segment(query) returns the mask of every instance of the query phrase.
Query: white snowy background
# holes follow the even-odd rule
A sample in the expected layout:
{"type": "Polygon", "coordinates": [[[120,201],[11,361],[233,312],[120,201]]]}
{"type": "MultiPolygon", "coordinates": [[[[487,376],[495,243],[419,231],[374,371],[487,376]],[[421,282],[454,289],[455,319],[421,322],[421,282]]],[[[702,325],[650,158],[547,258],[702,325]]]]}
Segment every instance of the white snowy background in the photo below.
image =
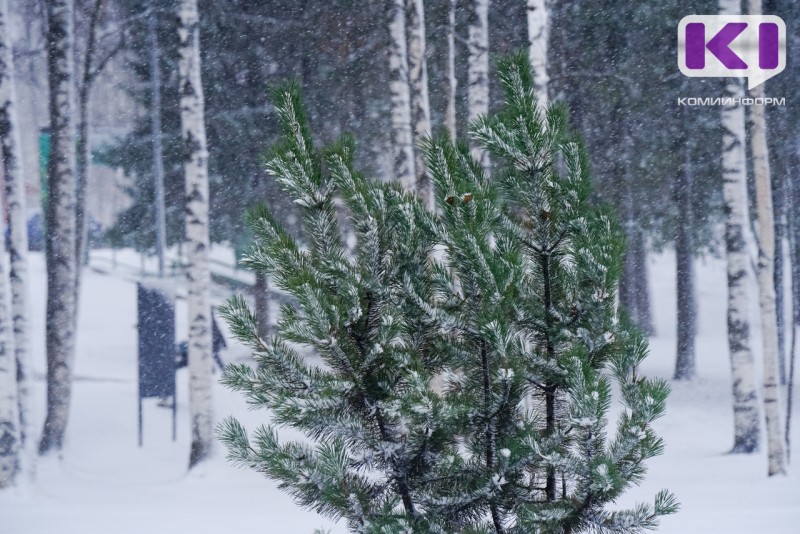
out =
{"type": "MultiPolygon", "coordinates": [[[[189,444],[187,370],[178,371],[178,440],[171,440],[171,412],[150,399],[144,405],[144,446],[137,447],[137,380],[136,279],[139,261],[135,253],[118,252],[118,267],[111,268],[110,251],[94,251],[82,288],[73,398],[63,458],[37,460],[34,477],[21,481],[20,487],[0,493],[0,534],[126,534],[177,533],[210,534],[233,532],[309,534],[319,527],[329,528],[332,534],[347,532],[343,527],[298,507],[270,481],[249,470],[235,467],[226,461],[224,448],[219,442],[211,460],[187,474],[189,444]]],[[[750,456],[726,454],[732,443],[731,389],[725,323],[726,290],[724,261],[704,258],[696,266],[699,314],[697,379],[688,383],[674,383],[666,415],[654,425],[666,441],[666,454],[650,461],[646,482],[626,494],[619,505],[650,499],[659,488],[670,488],[682,503],[680,513],[663,519],[660,533],[791,534],[800,533],[800,451],[796,451],[787,476],[767,477],[765,451],[750,456]]],[[[673,372],[675,343],[675,262],[672,252],[650,256],[649,275],[656,334],[651,340],[651,355],[643,367],[647,374],[670,378],[673,372]]],[[[35,407],[33,430],[37,435],[43,423],[45,400],[44,320],[46,280],[42,254],[31,254],[31,300],[35,407]]],[[[267,412],[249,411],[242,398],[217,384],[214,394],[217,420],[233,414],[252,428],[268,418],[267,412]]],[[[223,357],[225,361],[247,361],[247,351],[231,339],[223,357]]],[[[178,340],[186,338],[185,306],[178,301],[178,340]]],[[[753,349],[760,355],[760,341],[753,290],[753,349]]],[[[795,418],[791,436],[795,449],[800,445],[800,422],[795,418]]],[[[232,262],[230,251],[215,247],[214,256],[232,262]]],[[[800,409],[800,395],[795,394],[794,404],[800,409]]],[[[218,305],[224,296],[216,291],[218,305]]]]}

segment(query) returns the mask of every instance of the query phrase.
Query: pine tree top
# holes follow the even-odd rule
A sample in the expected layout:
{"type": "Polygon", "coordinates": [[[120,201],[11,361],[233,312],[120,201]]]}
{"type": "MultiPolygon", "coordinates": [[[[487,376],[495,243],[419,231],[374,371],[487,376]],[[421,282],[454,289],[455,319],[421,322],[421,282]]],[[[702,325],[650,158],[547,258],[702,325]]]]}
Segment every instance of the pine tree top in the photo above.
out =
{"type": "Polygon", "coordinates": [[[302,505],[336,519],[344,519],[353,532],[637,532],[655,527],[658,517],[678,509],[672,494],[659,492],[654,503],[612,513],[605,508],[644,476],[644,461],[664,449],[650,425],[664,410],[668,384],[639,376],[636,369],[647,354],[647,341],[616,308],[615,294],[625,242],[610,210],[589,203],[590,177],[585,151],[569,127],[564,108],[537,106],[528,62],[522,53],[503,60],[498,67],[506,101],[498,114],[477,120],[470,129],[471,140],[491,152],[495,168],[490,176],[470,157],[467,146],[442,137],[426,141],[424,149],[437,203],[436,213],[427,212],[417,197],[394,184],[368,180],[353,168],[354,145],[349,137],[320,151],[314,145],[296,85],[284,85],[273,92],[285,137],[269,158],[268,169],[303,210],[304,246],[285,232],[265,208],[249,215],[257,239],[243,263],[268,275],[292,300],[282,307],[276,336],[261,340],[252,314],[241,297],[232,299],[223,310],[236,336],[253,350],[255,365],[230,365],[223,381],[258,407],[268,408],[271,423],[250,435],[232,418],[219,429],[233,460],[272,477],[302,505]],[[608,428],[612,383],[619,383],[622,408],[615,433],[608,428]],[[301,431],[306,439],[288,442],[279,437],[282,426],[301,431]],[[353,250],[344,243],[352,233],[353,250]]]}

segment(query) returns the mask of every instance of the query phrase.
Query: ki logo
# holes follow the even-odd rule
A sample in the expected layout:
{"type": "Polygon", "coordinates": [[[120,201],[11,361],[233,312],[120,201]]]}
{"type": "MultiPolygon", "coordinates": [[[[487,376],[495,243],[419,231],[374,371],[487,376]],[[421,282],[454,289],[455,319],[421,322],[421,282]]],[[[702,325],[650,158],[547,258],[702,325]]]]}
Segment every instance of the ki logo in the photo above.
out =
{"type": "Polygon", "coordinates": [[[786,26],[783,20],[777,16],[719,15],[692,15],[681,19],[678,29],[678,65],[681,72],[688,77],[747,77],[748,88],[752,89],[783,71],[786,66],[786,26]]]}

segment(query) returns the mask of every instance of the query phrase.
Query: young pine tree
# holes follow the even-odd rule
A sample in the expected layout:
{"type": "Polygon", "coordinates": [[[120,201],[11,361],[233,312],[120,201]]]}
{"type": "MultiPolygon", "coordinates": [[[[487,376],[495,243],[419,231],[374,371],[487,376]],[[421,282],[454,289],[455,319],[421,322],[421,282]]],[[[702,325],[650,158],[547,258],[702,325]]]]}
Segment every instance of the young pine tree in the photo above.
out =
{"type": "Polygon", "coordinates": [[[501,113],[474,123],[471,139],[491,154],[497,170],[491,178],[465,145],[442,139],[427,141],[425,149],[439,214],[428,213],[418,199],[394,185],[367,180],[352,168],[353,144],[347,139],[325,150],[315,150],[295,86],[279,89],[275,95],[285,138],[269,162],[269,170],[304,209],[305,248],[283,231],[265,209],[250,215],[258,238],[245,262],[270,276],[293,300],[283,307],[276,336],[259,338],[256,319],[240,298],[229,301],[224,312],[238,338],[251,347],[258,367],[230,365],[223,380],[255,406],[269,408],[272,423],[250,435],[232,418],[219,429],[233,459],[274,479],[302,505],[346,522],[351,531],[362,533],[520,533],[639,532],[656,527],[658,517],[678,509],[673,496],[662,490],[653,503],[626,510],[606,510],[627,487],[642,480],[645,460],[664,449],[650,425],[664,410],[668,385],[636,374],[647,352],[646,341],[616,309],[614,302],[623,248],[623,237],[609,211],[589,205],[589,174],[582,146],[571,134],[561,108],[538,108],[527,56],[518,55],[501,62],[500,80],[507,98],[501,113]],[[338,221],[347,215],[356,231],[355,256],[346,254],[338,221]],[[618,384],[622,409],[612,430],[608,421],[614,381],[618,384]],[[278,426],[299,430],[306,438],[292,443],[279,438],[278,426]]]}

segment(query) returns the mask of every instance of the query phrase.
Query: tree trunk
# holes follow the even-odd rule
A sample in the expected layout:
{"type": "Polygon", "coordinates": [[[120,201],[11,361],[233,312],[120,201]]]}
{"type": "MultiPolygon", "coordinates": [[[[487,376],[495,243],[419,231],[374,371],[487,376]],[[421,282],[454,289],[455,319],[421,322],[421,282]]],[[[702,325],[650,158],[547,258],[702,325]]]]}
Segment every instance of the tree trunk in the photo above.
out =
{"type": "MultiPolygon", "coordinates": [[[[14,351],[9,332],[9,320],[4,262],[0,260],[0,489],[12,485],[20,468],[23,429],[27,410],[27,397],[22,403],[20,391],[23,386],[27,389],[26,374],[18,369],[18,361],[27,359],[27,351],[14,351]],[[23,382],[18,385],[18,377],[23,377],[23,382]]],[[[21,166],[19,134],[16,118],[16,108],[15,81],[9,27],[9,13],[7,0],[0,0],[0,149],[2,153],[2,167],[5,183],[10,231],[11,273],[11,284],[15,283],[14,256],[20,256],[20,251],[14,248],[20,242],[20,215],[24,226],[24,213],[20,199],[24,200],[24,188],[19,187],[24,183],[21,166]]],[[[25,345],[27,341],[24,285],[26,270],[23,258],[23,282],[21,295],[22,313],[20,336],[25,345]]],[[[16,313],[20,303],[12,296],[12,314],[16,313]]],[[[0,244],[0,255],[5,253],[5,239],[0,244]]],[[[16,337],[18,323],[15,319],[13,327],[16,337]]],[[[25,234],[23,230],[21,240],[25,245],[25,234]]],[[[26,248],[21,253],[25,256],[26,248]]]]}
{"type": "Polygon", "coordinates": [[[635,295],[636,291],[636,284],[635,259],[632,253],[630,246],[628,246],[623,262],[623,267],[622,276],[620,277],[618,295],[619,304],[631,318],[636,322],[636,316],[639,314],[637,309],[639,302],[635,295]]]}
{"type": "Polygon", "coordinates": [[[157,6],[155,0],[151,0],[150,5],[151,13],[147,20],[148,26],[150,53],[150,76],[152,95],[150,108],[152,147],[155,212],[155,221],[156,251],[159,277],[164,277],[165,265],[166,233],[165,210],[164,175],[162,137],[161,112],[161,104],[160,51],[157,32],[158,15],[157,6]]]}
{"type": "MultiPolygon", "coordinates": [[[[469,16],[468,51],[468,118],[470,122],[488,114],[489,108],[489,56],[488,52],[489,42],[488,20],[489,0],[472,0],[469,16]]],[[[489,155],[482,149],[473,145],[472,150],[472,155],[485,169],[489,169],[489,155]]]]}
{"type": "Polygon", "coordinates": [[[25,177],[16,111],[15,77],[11,45],[4,41],[9,34],[7,30],[8,0],[0,0],[0,67],[0,142],[3,158],[3,171],[9,230],[8,251],[10,260],[9,271],[15,354],[17,370],[17,396],[19,416],[20,439],[23,449],[30,432],[29,414],[31,402],[29,379],[30,359],[29,351],[27,294],[28,288],[28,244],[25,202],[25,177]]]}
{"type": "Polygon", "coordinates": [[[647,256],[647,242],[646,237],[641,229],[636,232],[633,250],[637,267],[637,291],[635,295],[637,303],[637,322],[642,331],[649,336],[654,335],[655,331],[650,310],[648,265],[647,256]]]}
{"type": "Polygon", "coordinates": [[[654,333],[650,312],[649,287],[647,265],[647,257],[646,240],[641,230],[636,227],[635,223],[632,219],[630,224],[626,224],[626,236],[628,243],[623,266],[623,276],[620,281],[620,301],[626,309],[639,328],[649,336],[654,333]]]}
{"type": "MultiPolygon", "coordinates": [[[[10,320],[8,309],[6,281],[4,262],[0,261],[0,489],[13,485],[16,477],[20,470],[20,451],[19,422],[16,380],[17,376],[15,355],[11,341],[10,320]]],[[[5,254],[5,246],[0,242],[0,253],[5,254]]],[[[0,29],[3,24],[2,17],[0,13],[0,29]]]]}
{"type": "Polygon", "coordinates": [[[445,123],[452,139],[455,139],[457,134],[456,123],[456,111],[457,81],[455,65],[456,52],[455,47],[455,36],[456,8],[457,0],[450,0],[448,12],[447,41],[448,58],[447,69],[447,85],[446,89],[447,99],[447,105],[445,117],[445,123]]]}
{"type": "MultiPolygon", "coordinates": [[[[752,155],[756,189],[756,201],[759,225],[759,247],[758,278],[763,335],[764,379],[764,406],[766,425],[768,456],[768,475],[786,474],[783,429],[780,413],[780,399],[778,365],[777,327],[773,263],[774,257],[775,238],[768,149],[766,134],[765,108],[763,104],[750,106],[750,118],[752,155]]],[[[749,0],[749,15],[761,15],[761,0],[749,0]]],[[[764,83],[750,90],[750,97],[757,99],[764,97],[764,83]]]]}
{"type": "Polygon", "coordinates": [[[794,379],[797,344],[797,324],[793,325],[791,339],[789,374],[787,384],[787,410],[785,424],[785,432],[786,452],[787,464],[791,458],[791,427],[792,409],[793,403],[792,398],[794,386],[794,379]]]}
{"type": "MultiPolygon", "coordinates": [[[[785,434],[787,462],[791,459],[791,425],[796,354],[798,347],[797,335],[800,328],[800,217],[795,209],[787,210],[787,225],[789,237],[790,262],[789,266],[792,279],[792,312],[790,334],[789,365],[787,381],[787,408],[785,428],[785,434]]],[[[788,188],[788,194],[793,206],[797,206],[800,201],[800,181],[797,174],[793,175],[787,168],[788,188]]]]}
{"type": "Polygon", "coordinates": [[[209,290],[210,278],[208,259],[209,239],[209,209],[206,135],[204,121],[204,101],[200,67],[199,20],[197,0],[180,0],[178,6],[179,62],[179,85],[186,193],[187,296],[189,320],[188,360],[192,440],[189,464],[190,469],[209,456],[212,443],[213,412],[212,391],[212,343],[209,290]]]}
{"type": "Polygon", "coordinates": [[[385,0],[390,40],[388,49],[389,63],[389,86],[391,102],[391,116],[393,167],[394,179],[398,180],[407,190],[414,190],[416,180],[412,131],[411,109],[406,34],[406,21],[404,0],[385,0]]]}
{"type": "Polygon", "coordinates": [[[549,77],[547,69],[549,30],[549,12],[546,0],[527,0],[527,7],[528,38],[529,46],[529,56],[534,78],[534,85],[537,98],[540,106],[548,105],[548,93],[549,77]]]}
{"type": "Polygon", "coordinates": [[[46,210],[47,303],[46,308],[47,400],[47,413],[39,449],[40,454],[62,450],[69,412],[75,344],[75,301],[76,265],[75,250],[76,238],[75,207],[76,185],[75,177],[76,159],[73,91],[74,71],[73,34],[74,6],[72,0],[48,0],[47,5],[47,44],[51,146],[48,164],[48,200],[46,210]]]}
{"type": "Polygon", "coordinates": [[[795,172],[789,175],[790,177],[789,183],[790,197],[792,204],[795,208],[788,211],[790,230],[789,228],[790,240],[790,254],[793,260],[790,264],[792,279],[793,322],[795,326],[800,326],[800,215],[796,208],[800,203],[800,145],[795,156],[798,162],[795,172]]]}
{"type": "MultiPolygon", "coordinates": [[[[732,381],[734,423],[734,441],[732,453],[751,453],[758,449],[760,434],[759,412],[755,373],[755,365],[750,343],[749,301],[748,290],[749,257],[746,237],[749,226],[746,154],[746,124],[744,107],[739,105],[722,108],[723,146],[722,160],[723,174],[723,194],[725,214],[725,239],[727,262],[727,332],[732,381]]],[[[736,99],[744,97],[743,80],[731,78],[727,80],[727,96],[736,99]]],[[[720,15],[737,15],[741,13],[739,0],[720,0],[720,15]]]]}
{"type": "MultiPolygon", "coordinates": [[[[639,299],[635,296],[638,290],[637,283],[638,277],[636,261],[636,256],[634,252],[636,225],[634,218],[632,193],[630,185],[626,183],[623,215],[624,221],[624,228],[627,244],[625,255],[623,261],[623,271],[619,283],[619,302],[632,319],[638,323],[638,311],[639,299]]],[[[625,180],[629,180],[626,175],[625,180]]]]}
{"type": "Polygon", "coordinates": [[[89,89],[85,76],[78,92],[78,129],[76,161],[76,231],[75,242],[77,263],[75,272],[76,278],[75,290],[76,294],[76,307],[78,302],[82,269],[86,252],[86,241],[88,237],[88,223],[86,213],[86,188],[90,163],[89,118],[88,102],[89,98],[89,89]]]}
{"type": "Polygon", "coordinates": [[[270,328],[269,323],[269,284],[267,275],[259,272],[255,276],[255,284],[253,289],[255,301],[255,310],[257,326],[259,335],[262,339],[266,339],[269,335],[270,328]]]}
{"type": "Polygon", "coordinates": [[[689,380],[695,377],[696,371],[695,339],[696,331],[696,306],[694,290],[693,246],[692,231],[693,226],[692,199],[693,177],[690,145],[687,137],[684,149],[684,165],[682,171],[678,172],[675,187],[675,195],[679,218],[677,222],[677,231],[675,244],[677,269],[677,354],[674,380],[689,380]]]}
{"type": "Polygon", "coordinates": [[[89,116],[89,103],[91,90],[95,77],[95,66],[93,61],[96,45],[97,28],[104,5],[106,0],[95,0],[90,17],[81,80],[78,97],[78,110],[79,120],[78,124],[76,188],[76,269],[75,298],[77,315],[82,268],[86,254],[88,237],[88,221],[86,205],[86,189],[88,181],[88,175],[91,164],[91,152],[89,116]]]}
{"type": "MultiPolygon", "coordinates": [[[[647,273],[646,250],[646,239],[636,219],[635,201],[632,184],[633,178],[630,173],[628,167],[623,164],[615,166],[615,172],[623,186],[624,197],[620,202],[624,207],[623,217],[624,221],[624,229],[627,245],[623,263],[623,272],[619,282],[619,301],[638,327],[648,334],[652,332],[649,309],[649,289],[647,273]]],[[[630,161],[631,147],[632,140],[629,134],[620,134],[622,138],[620,144],[622,152],[621,162],[630,161]]],[[[616,120],[614,121],[615,131],[628,131],[624,116],[619,116],[615,113],[616,120]]]]}
{"type": "Polygon", "coordinates": [[[406,0],[408,17],[408,50],[409,82],[411,98],[411,111],[413,126],[413,141],[415,158],[416,188],[418,194],[428,209],[432,210],[434,206],[430,180],[427,175],[425,158],[420,147],[423,139],[431,134],[431,127],[426,51],[425,17],[423,0],[406,0]]]}
{"type": "Polygon", "coordinates": [[[786,194],[785,181],[784,176],[778,176],[772,182],[772,193],[774,201],[775,254],[774,265],[774,276],[773,280],[776,296],[776,314],[778,358],[778,373],[780,384],[786,386],[785,330],[784,308],[785,304],[784,291],[785,269],[784,242],[786,238],[785,217],[786,208],[784,195],[786,194]]]}

